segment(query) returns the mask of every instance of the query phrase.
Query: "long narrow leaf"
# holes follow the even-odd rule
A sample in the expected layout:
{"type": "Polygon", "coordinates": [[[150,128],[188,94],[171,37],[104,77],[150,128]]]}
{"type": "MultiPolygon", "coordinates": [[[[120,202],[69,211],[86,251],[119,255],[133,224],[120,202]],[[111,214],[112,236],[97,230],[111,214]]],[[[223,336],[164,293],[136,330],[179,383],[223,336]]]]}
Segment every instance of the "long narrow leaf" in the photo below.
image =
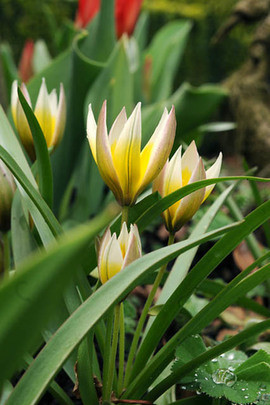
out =
{"type": "Polygon", "coordinates": [[[155,217],[159,215],[165,210],[173,204],[184,197],[199,189],[212,184],[219,183],[227,181],[240,180],[245,180],[263,182],[270,182],[270,178],[264,178],[249,176],[232,176],[226,177],[214,178],[195,182],[187,185],[179,189],[165,197],[161,199],[142,214],[137,220],[137,224],[140,229],[144,229],[155,217]]]}
{"type": "Polygon", "coordinates": [[[134,262],[120,272],[106,283],[86,300],[70,317],[58,330],[40,353],[21,379],[5,405],[10,405],[16,403],[23,405],[35,404],[70,354],[92,328],[107,312],[113,304],[117,303],[127,295],[142,279],[147,274],[148,274],[179,254],[199,244],[227,231],[231,227],[224,227],[222,229],[208,233],[201,237],[189,241],[185,241],[160,249],[145,256],[134,262]]]}
{"type": "Polygon", "coordinates": [[[235,336],[230,338],[224,342],[205,352],[199,356],[184,365],[165,379],[148,394],[147,397],[149,400],[153,400],[160,396],[160,394],[176,383],[182,377],[206,362],[234,348],[252,337],[257,335],[264,331],[270,327],[270,319],[259,323],[246,329],[235,336]]]}
{"type": "Polygon", "coordinates": [[[23,354],[30,349],[31,345],[40,332],[41,328],[45,326],[49,316],[55,311],[55,305],[60,299],[65,287],[80,264],[80,258],[90,242],[112,219],[115,213],[113,209],[109,212],[105,212],[89,223],[64,236],[60,244],[53,244],[48,253],[44,251],[30,258],[14,276],[1,285],[0,292],[0,305],[1,309],[0,318],[1,329],[0,330],[0,347],[2,348],[0,362],[0,386],[4,379],[9,378],[15,370],[21,360],[23,354]]]}
{"type": "Polygon", "coordinates": [[[39,182],[39,186],[41,194],[47,203],[49,207],[52,207],[53,195],[53,182],[52,171],[48,149],[47,144],[45,138],[38,121],[33,112],[22,93],[18,86],[18,93],[19,99],[27,119],[32,135],[34,143],[37,161],[37,165],[39,182]]]}
{"type": "MultiPolygon", "coordinates": [[[[204,256],[193,268],[160,311],[146,337],[145,338],[137,355],[133,369],[132,376],[138,375],[132,384],[132,391],[139,387],[143,387],[147,380],[143,374],[152,375],[159,370],[154,363],[153,367],[145,367],[145,364],[164,333],[181,308],[194,291],[199,285],[213,270],[242,240],[270,217],[270,200],[255,210],[246,217],[244,222],[236,230],[232,230],[220,239],[204,256]]],[[[129,390],[126,391],[128,396],[129,390]]]]}
{"type": "Polygon", "coordinates": [[[62,233],[62,229],[60,225],[50,209],[42,198],[38,192],[33,186],[17,163],[9,153],[0,145],[0,157],[4,162],[10,170],[19,183],[35,205],[38,209],[51,231],[54,236],[56,236],[62,233]]]}

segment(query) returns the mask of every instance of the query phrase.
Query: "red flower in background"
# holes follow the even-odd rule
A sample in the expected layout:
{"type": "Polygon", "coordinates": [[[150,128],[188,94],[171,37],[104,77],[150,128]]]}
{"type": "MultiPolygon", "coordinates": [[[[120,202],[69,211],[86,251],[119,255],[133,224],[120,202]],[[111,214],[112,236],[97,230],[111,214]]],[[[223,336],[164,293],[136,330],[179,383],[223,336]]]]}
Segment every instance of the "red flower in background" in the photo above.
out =
{"type": "Polygon", "coordinates": [[[100,0],[79,0],[78,10],[77,13],[75,21],[75,25],[79,27],[84,27],[94,18],[98,11],[100,7],[100,0]]]}
{"type": "Polygon", "coordinates": [[[34,45],[34,41],[32,40],[27,40],[25,43],[19,63],[18,70],[19,77],[20,77],[23,82],[27,82],[33,75],[33,63],[34,45]]]}
{"type": "MultiPolygon", "coordinates": [[[[143,0],[115,0],[115,9],[116,31],[117,37],[120,38],[125,32],[130,36],[133,32],[134,28],[139,15],[142,3],[143,0]]],[[[78,11],[76,17],[75,24],[79,27],[84,27],[94,18],[98,11],[100,7],[100,0],[79,0],[79,4],[78,11]]]]}

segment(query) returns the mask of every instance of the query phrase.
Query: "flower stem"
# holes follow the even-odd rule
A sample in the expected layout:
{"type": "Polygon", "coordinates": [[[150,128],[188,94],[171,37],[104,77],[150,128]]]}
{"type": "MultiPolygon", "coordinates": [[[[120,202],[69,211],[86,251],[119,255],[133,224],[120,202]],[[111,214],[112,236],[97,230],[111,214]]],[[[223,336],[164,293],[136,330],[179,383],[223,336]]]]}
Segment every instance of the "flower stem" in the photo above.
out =
{"type": "MultiPolygon", "coordinates": [[[[132,342],[130,349],[126,367],[126,370],[124,384],[124,388],[128,385],[131,374],[133,361],[136,353],[137,348],[141,333],[151,305],[153,301],[155,295],[161,281],[166,270],[167,264],[164,264],[160,269],[157,275],[155,280],[151,291],[146,301],[138,323],[132,342]]],[[[174,240],[174,234],[170,234],[168,241],[168,245],[173,244],[174,240]]]]}
{"type": "Polygon", "coordinates": [[[106,387],[106,385],[108,380],[109,370],[110,354],[111,344],[111,340],[113,324],[113,310],[110,310],[107,317],[106,328],[105,344],[105,348],[103,358],[103,396],[104,398],[106,387]]]}
{"type": "MultiPolygon", "coordinates": [[[[112,389],[114,375],[115,367],[115,362],[117,349],[118,339],[119,328],[120,314],[120,304],[117,304],[114,309],[114,318],[112,338],[112,342],[110,350],[110,353],[108,361],[108,367],[106,371],[107,371],[103,378],[103,387],[104,385],[103,394],[103,401],[110,401],[112,389]]],[[[107,340],[106,338],[106,342],[107,344],[107,340]]]]}
{"type": "Polygon", "coordinates": [[[129,206],[123,206],[122,212],[121,225],[122,226],[125,221],[127,226],[128,224],[128,220],[129,206]]]}
{"type": "Polygon", "coordinates": [[[118,396],[120,396],[122,392],[123,388],[124,366],[125,352],[125,334],[124,313],[124,306],[123,302],[121,302],[120,307],[120,319],[119,340],[119,361],[118,382],[118,386],[117,388],[118,396]]]}

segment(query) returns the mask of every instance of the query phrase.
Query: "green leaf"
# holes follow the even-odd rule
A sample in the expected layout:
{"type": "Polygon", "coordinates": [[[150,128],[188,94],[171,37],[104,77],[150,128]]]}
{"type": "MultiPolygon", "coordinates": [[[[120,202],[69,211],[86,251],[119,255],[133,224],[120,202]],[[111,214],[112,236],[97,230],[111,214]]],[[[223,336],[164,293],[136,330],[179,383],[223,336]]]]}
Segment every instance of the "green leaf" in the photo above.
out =
{"type": "Polygon", "coordinates": [[[92,239],[110,222],[115,214],[114,209],[104,213],[89,223],[64,236],[58,244],[53,244],[48,252],[44,251],[29,258],[13,277],[9,279],[0,286],[0,302],[1,308],[0,321],[1,325],[0,336],[0,346],[6,349],[2,351],[0,362],[0,382],[11,376],[21,361],[22,355],[28,351],[51,315],[55,312],[55,308],[65,288],[80,264],[80,258],[92,239]]]}
{"type": "Polygon", "coordinates": [[[224,89],[218,86],[212,85],[203,85],[196,88],[185,82],[171,97],[164,101],[146,106],[142,109],[143,131],[143,143],[145,144],[153,133],[156,126],[159,121],[165,107],[169,109],[174,105],[176,113],[176,119],[178,123],[176,139],[179,141],[181,139],[188,143],[194,138],[189,136],[190,132],[199,126],[207,122],[220,103],[227,95],[224,89]]]}
{"type": "MultiPolygon", "coordinates": [[[[35,195],[38,194],[37,198],[41,200],[42,204],[46,205],[40,196],[37,191],[37,186],[30,168],[27,162],[23,152],[21,148],[17,138],[14,133],[3,110],[0,105],[0,143],[1,149],[5,149],[12,157],[15,162],[17,167],[19,167],[19,171],[35,195]]],[[[51,242],[53,238],[53,233],[34,203],[32,201],[22,187],[19,187],[20,193],[22,197],[23,203],[25,208],[29,210],[40,236],[42,240],[45,245],[51,242]]],[[[9,157],[6,155],[7,159],[9,157]]]]}
{"type": "Polygon", "coordinates": [[[13,81],[18,79],[18,74],[16,65],[13,57],[12,50],[9,44],[7,43],[2,43],[0,46],[0,55],[3,74],[4,79],[5,83],[7,100],[8,102],[10,99],[11,89],[13,81]]]}
{"type": "Polygon", "coordinates": [[[225,181],[240,180],[246,180],[264,182],[270,182],[270,179],[257,177],[247,176],[231,176],[229,177],[223,177],[204,180],[195,182],[187,185],[179,189],[163,198],[158,200],[155,204],[150,206],[137,218],[136,222],[139,228],[139,229],[143,229],[156,217],[173,204],[179,200],[197,190],[210,184],[220,183],[225,181]]]}
{"type": "Polygon", "coordinates": [[[12,248],[15,267],[28,256],[37,248],[37,244],[30,231],[29,226],[25,218],[22,205],[20,195],[18,190],[14,196],[12,204],[11,221],[11,228],[12,248]]]}
{"type": "MultiPolygon", "coordinates": [[[[267,279],[269,274],[270,263],[260,269],[256,272],[246,277],[238,283],[236,282],[242,278],[242,273],[238,276],[216,297],[193,318],[178,332],[174,336],[167,344],[165,349],[161,349],[156,358],[162,359],[163,354],[171,360],[171,356],[168,357],[170,348],[174,347],[187,337],[194,333],[197,333],[221,312],[235,300],[235,297],[241,294],[245,294],[255,286],[261,283],[267,279]]],[[[239,335],[226,341],[222,344],[208,351],[205,355],[203,354],[199,356],[194,360],[190,361],[189,365],[182,366],[173,376],[173,374],[164,380],[147,395],[147,398],[153,400],[158,397],[161,393],[175,383],[179,377],[187,374],[187,372],[196,368],[205,362],[204,358],[211,359],[215,357],[211,355],[216,352],[223,353],[221,349],[226,347],[226,351],[233,347],[230,344],[245,336],[245,340],[250,338],[253,334],[247,334],[242,331],[239,335]]],[[[155,363],[155,369],[158,367],[155,363]]],[[[264,325],[264,321],[260,324],[264,325]]],[[[152,360],[152,367],[154,362],[152,360]]]]}
{"type": "Polygon", "coordinates": [[[144,256],[131,264],[106,283],[86,300],[69,318],[58,330],[39,354],[31,366],[26,372],[17,385],[6,404],[7,405],[14,404],[19,399],[20,405],[27,405],[36,403],[52,379],[73,350],[93,327],[115,303],[120,302],[134,287],[140,283],[145,275],[152,272],[160,266],[175,257],[179,254],[216,235],[226,230],[224,229],[207,234],[202,237],[188,241],[179,242],[174,245],[163,248],[144,256]]]}
{"type": "Polygon", "coordinates": [[[49,154],[46,141],[44,135],[37,119],[35,115],[22,93],[18,86],[18,93],[19,99],[27,119],[32,135],[34,143],[37,161],[37,166],[39,182],[39,187],[42,195],[44,199],[50,207],[52,206],[53,196],[53,182],[52,171],[49,154]]]}
{"type": "Polygon", "coordinates": [[[36,189],[32,185],[20,167],[17,163],[7,151],[0,145],[0,156],[1,158],[10,170],[16,179],[31,199],[40,213],[54,236],[56,236],[62,233],[62,229],[60,225],[49,208],[36,189]]]}
{"type": "Polygon", "coordinates": [[[157,32],[150,45],[145,51],[144,56],[144,62],[150,65],[149,80],[150,94],[147,96],[153,101],[158,101],[163,100],[170,96],[172,92],[175,75],[186,46],[187,41],[192,25],[189,21],[176,21],[169,23],[157,32]]]}
{"type": "Polygon", "coordinates": [[[85,33],[79,35],[74,39],[72,49],[69,65],[72,70],[72,79],[65,89],[67,96],[67,114],[66,129],[64,134],[63,141],[52,156],[52,162],[54,174],[54,186],[55,208],[58,209],[79,157],[81,149],[85,142],[86,136],[86,132],[83,111],[86,95],[90,85],[94,82],[96,78],[104,66],[103,64],[88,58],[82,50],[82,45],[85,39],[85,33]]]}
{"type": "Polygon", "coordinates": [[[126,52],[124,38],[117,43],[107,64],[91,87],[86,96],[85,105],[85,116],[87,115],[88,109],[88,105],[92,102],[92,109],[97,119],[104,100],[107,100],[107,115],[108,127],[110,128],[114,120],[124,106],[125,106],[128,114],[130,114],[133,108],[133,95],[132,76],[130,72],[128,58],[126,52]]]}
{"type": "MultiPolygon", "coordinates": [[[[240,225],[237,229],[229,232],[218,241],[203,257],[193,268],[166,303],[163,308],[155,319],[137,354],[132,373],[134,379],[124,395],[130,395],[131,392],[144,392],[148,382],[148,375],[152,378],[160,372],[170,361],[175,344],[179,338],[179,332],[167,343],[165,348],[160,350],[151,362],[150,361],[146,367],[145,364],[165,331],[180,310],[182,306],[197,287],[216,267],[242,240],[270,217],[270,200],[255,210],[245,218],[245,222],[240,225]]],[[[208,305],[192,320],[194,329],[187,330],[186,326],[180,330],[182,337],[186,338],[185,333],[198,333],[201,323],[203,328],[213,319],[212,316],[207,319],[200,316],[201,312],[205,310],[208,311],[208,305]]],[[[219,310],[225,304],[225,299],[220,301],[221,307],[219,308],[211,306],[215,313],[214,318],[220,314],[219,310]]],[[[235,300],[235,295],[228,301],[231,303],[235,300]]],[[[241,274],[236,282],[246,275],[241,274]]]]}

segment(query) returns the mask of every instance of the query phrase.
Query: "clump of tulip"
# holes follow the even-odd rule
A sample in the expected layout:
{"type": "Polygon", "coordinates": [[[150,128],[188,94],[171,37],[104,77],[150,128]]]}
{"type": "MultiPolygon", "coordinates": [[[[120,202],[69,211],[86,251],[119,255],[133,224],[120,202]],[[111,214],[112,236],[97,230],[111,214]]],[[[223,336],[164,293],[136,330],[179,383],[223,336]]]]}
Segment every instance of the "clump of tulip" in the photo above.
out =
{"type": "Polygon", "coordinates": [[[0,232],[4,232],[8,231],[10,227],[11,209],[12,202],[16,187],[13,176],[8,169],[4,163],[0,159],[0,232]]]}
{"type": "MultiPolygon", "coordinates": [[[[48,147],[52,150],[56,148],[62,139],[65,127],[66,117],[66,105],[63,85],[60,83],[60,89],[59,100],[57,100],[56,88],[49,95],[45,81],[43,78],[34,110],[35,115],[43,132],[48,147]]],[[[17,81],[14,81],[12,86],[11,101],[11,109],[14,123],[19,135],[20,139],[30,158],[34,161],[35,159],[35,151],[33,139],[30,128],[18,97],[18,85],[17,81]]],[[[20,87],[23,94],[28,104],[32,107],[30,96],[24,83],[20,87]]]]}
{"type": "MultiPolygon", "coordinates": [[[[202,159],[199,155],[194,140],[181,157],[182,149],[180,146],[173,156],[170,161],[168,160],[160,174],[158,175],[153,184],[153,190],[159,192],[162,197],[164,197],[177,190],[187,185],[201,180],[214,178],[219,176],[221,167],[222,157],[221,153],[213,165],[207,170],[205,170],[202,159]]],[[[210,185],[200,189],[188,195],[177,202],[164,211],[163,216],[166,226],[170,233],[174,233],[180,229],[184,224],[190,220],[214,188],[214,185],[210,185]]]]}
{"type": "Polygon", "coordinates": [[[150,182],[152,182],[162,169],[171,151],[175,136],[176,124],[174,106],[171,110],[170,113],[165,109],[158,125],[149,141],[141,152],[141,106],[139,102],[128,119],[124,107],[115,120],[109,133],[107,132],[106,119],[106,102],[104,102],[98,120],[97,125],[90,104],[89,109],[87,123],[87,134],[92,154],[102,177],[105,182],[112,191],[120,205],[125,206],[134,205],[138,196],[150,182]]]}
{"type": "Polygon", "coordinates": [[[126,224],[124,221],[119,237],[117,239],[116,233],[111,234],[110,228],[107,229],[102,238],[98,243],[97,249],[98,255],[98,270],[100,279],[103,284],[119,272],[129,264],[141,256],[141,243],[137,225],[131,225],[129,233],[126,224]]]}

